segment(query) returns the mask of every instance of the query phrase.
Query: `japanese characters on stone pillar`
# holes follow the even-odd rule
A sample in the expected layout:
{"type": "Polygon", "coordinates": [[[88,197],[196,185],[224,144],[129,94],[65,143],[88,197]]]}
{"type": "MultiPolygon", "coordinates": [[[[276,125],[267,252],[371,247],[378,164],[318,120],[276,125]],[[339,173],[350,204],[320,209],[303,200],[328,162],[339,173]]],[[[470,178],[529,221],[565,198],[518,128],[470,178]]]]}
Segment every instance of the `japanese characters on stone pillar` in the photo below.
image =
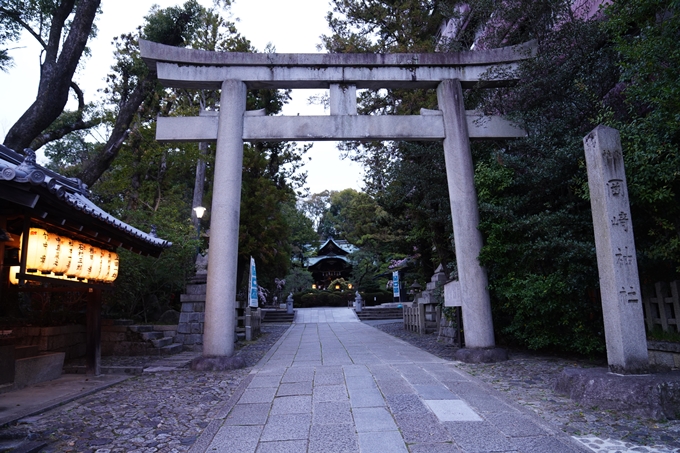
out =
{"type": "Polygon", "coordinates": [[[646,372],[648,368],[648,356],[634,239],[622,150],[618,130],[603,126],[599,126],[584,138],[584,142],[595,237],[605,330],[607,354],[610,371],[623,374],[633,374],[646,372]]]}

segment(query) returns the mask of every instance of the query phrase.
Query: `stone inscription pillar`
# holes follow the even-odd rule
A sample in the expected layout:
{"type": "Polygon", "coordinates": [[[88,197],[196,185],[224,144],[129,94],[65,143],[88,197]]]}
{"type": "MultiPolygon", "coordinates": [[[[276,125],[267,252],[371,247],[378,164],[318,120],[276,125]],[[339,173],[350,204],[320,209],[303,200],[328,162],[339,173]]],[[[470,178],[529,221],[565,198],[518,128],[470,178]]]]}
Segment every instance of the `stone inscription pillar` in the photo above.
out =
{"type": "Polygon", "coordinates": [[[608,360],[610,371],[623,374],[644,373],[648,368],[648,355],[636,254],[620,137],[617,130],[604,126],[599,126],[584,138],[584,142],[595,237],[608,360]]]}
{"type": "Polygon", "coordinates": [[[243,82],[236,80],[225,80],[222,85],[216,149],[213,196],[211,212],[210,245],[208,268],[203,347],[203,356],[231,356],[234,350],[235,320],[235,309],[239,224],[243,153],[243,118],[246,106],[246,87],[243,82]]]}
{"type": "Polygon", "coordinates": [[[462,311],[466,348],[490,348],[495,346],[490,300],[487,287],[488,283],[486,270],[479,264],[478,257],[483,243],[481,233],[478,229],[479,216],[476,191],[474,185],[474,171],[470,147],[466,116],[463,101],[463,96],[460,80],[443,80],[438,86],[437,93],[439,108],[443,113],[445,136],[443,143],[453,226],[455,248],[462,299],[462,311]]]}

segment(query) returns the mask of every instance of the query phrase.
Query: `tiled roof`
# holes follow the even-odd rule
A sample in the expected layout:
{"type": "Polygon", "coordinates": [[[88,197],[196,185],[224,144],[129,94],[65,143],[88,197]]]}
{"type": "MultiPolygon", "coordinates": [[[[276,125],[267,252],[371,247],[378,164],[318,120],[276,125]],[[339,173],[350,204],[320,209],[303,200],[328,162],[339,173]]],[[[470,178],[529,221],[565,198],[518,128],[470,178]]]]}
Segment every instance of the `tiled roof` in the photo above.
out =
{"type": "Polygon", "coordinates": [[[25,156],[18,153],[0,144],[0,185],[6,184],[23,189],[28,193],[35,193],[35,204],[41,197],[43,204],[69,212],[76,211],[91,219],[95,227],[104,224],[118,232],[117,239],[124,244],[131,240],[135,244],[127,244],[127,248],[133,247],[139,251],[141,245],[145,253],[156,255],[163,249],[172,246],[171,242],[157,237],[154,232],[146,233],[118,219],[97,206],[88,197],[88,187],[76,178],[68,178],[39,165],[35,161],[35,153],[27,148],[25,156]]]}

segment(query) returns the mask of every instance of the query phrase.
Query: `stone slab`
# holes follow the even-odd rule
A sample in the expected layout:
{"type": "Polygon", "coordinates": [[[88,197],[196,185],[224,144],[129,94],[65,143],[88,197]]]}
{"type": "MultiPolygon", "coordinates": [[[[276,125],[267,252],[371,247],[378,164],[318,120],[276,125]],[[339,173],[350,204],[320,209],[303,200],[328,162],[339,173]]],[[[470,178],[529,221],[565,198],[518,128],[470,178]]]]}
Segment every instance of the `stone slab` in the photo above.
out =
{"type": "Polygon", "coordinates": [[[398,431],[389,431],[387,432],[364,432],[358,434],[359,440],[359,445],[361,453],[383,453],[387,452],[394,453],[409,453],[402,437],[398,431]]]}
{"type": "Polygon", "coordinates": [[[61,377],[65,356],[65,352],[59,352],[21,359],[15,361],[15,387],[20,388],[39,383],[56,379],[61,377]]]}
{"type": "Polygon", "coordinates": [[[424,402],[434,413],[441,422],[458,421],[482,421],[482,419],[468,404],[461,400],[424,400],[424,402]]]}
{"type": "Polygon", "coordinates": [[[236,426],[226,425],[218,430],[208,447],[205,451],[218,451],[221,453],[255,453],[260,435],[263,429],[263,426],[236,426]]]}
{"type": "Polygon", "coordinates": [[[680,371],[646,375],[620,375],[614,374],[603,368],[590,368],[586,369],[566,368],[559,376],[555,386],[555,391],[568,395],[571,399],[588,406],[598,406],[605,410],[612,409],[658,419],[680,419],[680,371]]]}
{"type": "Polygon", "coordinates": [[[301,414],[310,414],[312,410],[312,397],[308,395],[302,395],[300,396],[292,396],[278,397],[274,399],[271,411],[271,415],[301,414]]]}
{"type": "Polygon", "coordinates": [[[353,408],[352,411],[356,428],[358,433],[375,432],[395,431],[398,429],[390,412],[385,408],[353,408]]]}
{"type": "Polygon", "coordinates": [[[298,440],[308,440],[311,424],[311,414],[305,414],[295,413],[297,414],[274,415],[270,415],[266,425],[265,425],[260,439],[262,442],[273,441],[298,440]]]}
{"type": "Polygon", "coordinates": [[[349,402],[322,402],[313,404],[313,414],[312,423],[316,425],[337,424],[337,425],[348,424],[352,424],[353,420],[349,402]]]}
{"type": "Polygon", "coordinates": [[[358,435],[356,433],[353,425],[350,424],[340,425],[313,424],[310,431],[308,453],[327,453],[332,451],[334,453],[356,453],[359,449],[358,435]]]}

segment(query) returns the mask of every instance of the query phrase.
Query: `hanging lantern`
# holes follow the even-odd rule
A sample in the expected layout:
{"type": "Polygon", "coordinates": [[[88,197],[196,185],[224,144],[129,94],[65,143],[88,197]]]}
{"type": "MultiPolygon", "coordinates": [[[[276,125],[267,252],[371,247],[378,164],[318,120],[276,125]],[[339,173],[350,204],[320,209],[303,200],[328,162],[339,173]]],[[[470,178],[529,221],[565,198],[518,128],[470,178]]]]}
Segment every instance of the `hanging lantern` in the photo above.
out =
{"type": "Polygon", "coordinates": [[[112,258],[110,262],[110,266],[107,278],[104,280],[107,282],[113,282],[117,278],[119,269],[119,256],[116,252],[111,252],[112,258]]]}
{"type": "MultiPolygon", "coordinates": [[[[47,260],[47,254],[49,234],[44,229],[36,228],[30,228],[26,258],[26,271],[50,271],[46,264],[47,260]]],[[[21,244],[23,247],[24,242],[22,233],[21,240],[21,244]]],[[[23,249],[19,252],[23,254],[23,249]]]]}
{"type": "Polygon", "coordinates": [[[97,280],[102,281],[106,281],[110,268],[111,252],[105,249],[101,249],[101,265],[100,272],[97,277],[97,280]]]}
{"type": "Polygon", "coordinates": [[[9,273],[9,280],[10,284],[17,285],[19,282],[17,276],[17,275],[20,271],[20,266],[10,266],[9,273]]]}
{"type": "Polygon", "coordinates": [[[74,240],[72,242],[72,249],[71,258],[68,269],[66,272],[66,276],[70,278],[77,278],[82,268],[83,264],[85,249],[86,245],[80,241],[74,240]]]}
{"type": "Polygon", "coordinates": [[[58,276],[63,275],[68,270],[68,266],[70,262],[70,255],[71,251],[67,244],[68,239],[53,233],[47,233],[47,250],[45,263],[45,267],[41,271],[43,274],[52,273],[58,276]]]}
{"type": "Polygon", "coordinates": [[[99,280],[99,276],[100,276],[103,265],[103,252],[104,252],[101,248],[95,247],[94,251],[93,260],[93,265],[90,274],[88,278],[90,280],[99,280]]]}
{"type": "Polygon", "coordinates": [[[60,276],[65,275],[69,268],[72,256],[73,249],[73,245],[74,241],[72,239],[62,236],[57,236],[58,244],[58,251],[53,270],[53,273],[60,276]]]}
{"type": "MultiPolygon", "coordinates": [[[[61,279],[71,279],[76,278],[80,280],[112,282],[117,278],[119,266],[119,257],[117,253],[99,248],[93,245],[52,233],[40,228],[30,228],[26,256],[26,274],[32,274],[61,279]]],[[[20,271],[20,266],[14,266],[10,271],[10,283],[15,284],[19,283],[16,274],[20,271]]],[[[23,247],[23,235],[21,241],[23,247]]]]}
{"type": "Polygon", "coordinates": [[[93,269],[95,258],[98,254],[97,251],[97,247],[89,244],[84,244],[83,264],[82,267],[77,275],[78,279],[84,280],[92,278],[93,269]]]}

